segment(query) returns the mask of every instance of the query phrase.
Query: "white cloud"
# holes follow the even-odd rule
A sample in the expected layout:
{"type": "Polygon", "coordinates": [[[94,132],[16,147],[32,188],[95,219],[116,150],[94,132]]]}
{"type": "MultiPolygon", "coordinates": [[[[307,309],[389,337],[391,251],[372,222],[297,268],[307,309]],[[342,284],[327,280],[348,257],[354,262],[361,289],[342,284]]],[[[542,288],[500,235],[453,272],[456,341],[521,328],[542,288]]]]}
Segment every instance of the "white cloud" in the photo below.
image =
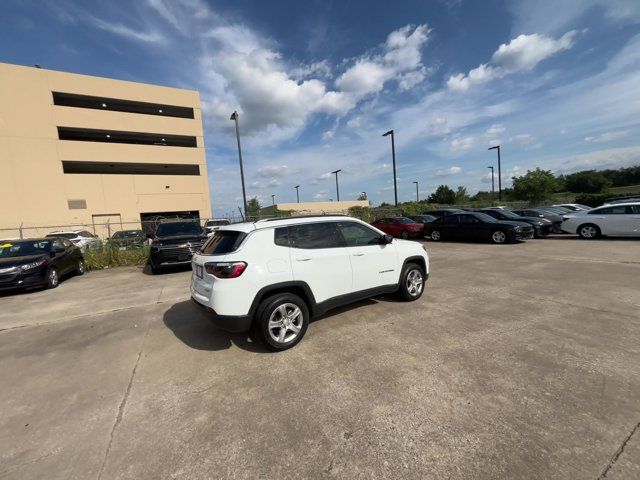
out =
{"type": "Polygon", "coordinates": [[[447,86],[450,90],[464,92],[474,86],[479,85],[515,72],[530,70],[543,60],[561,51],[571,48],[577,31],[573,30],[556,39],[536,33],[529,35],[520,35],[506,44],[501,44],[492,56],[491,64],[482,64],[465,74],[461,73],[451,76],[447,82],[447,86]]]}
{"type": "Polygon", "coordinates": [[[450,143],[451,149],[454,152],[458,152],[468,150],[474,147],[475,143],[475,139],[470,136],[462,138],[457,138],[453,139],[450,143]]]}
{"type": "Polygon", "coordinates": [[[517,142],[523,145],[527,145],[533,142],[534,138],[533,134],[528,133],[524,133],[522,134],[518,134],[511,138],[509,140],[517,142]]]}
{"type": "Polygon", "coordinates": [[[267,166],[261,167],[256,170],[256,175],[260,177],[267,178],[276,176],[281,175],[285,175],[291,169],[286,165],[269,165],[267,166]]]}
{"type": "Polygon", "coordinates": [[[147,43],[166,43],[166,39],[164,35],[154,30],[146,30],[139,28],[134,28],[118,22],[114,23],[102,20],[87,14],[87,18],[99,28],[105,30],[130,40],[141,41],[147,43]]]}
{"type": "Polygon", "coordinates": [[[592,136],[587,136],[584,140],[589,143],[593,143],[608,142],[622,138],[626,137],[629,131],[623,130],[622,131],[606,132],[598,135],[592,136]]]}
{"type": "Polygon", "coordinates": [[[505,131],[505,127],[501,124],[492,124],[486,131],[485,133],[490,136],[496,135],[505,131]]]}
{"type": "Polygon", "coordinates": [[[460,173],[462,171],[461,167],[457,166],[453,166],[451,167],[443,170],[439,170],[436,172],[436,176],[441,177],[453,175],[460,173]]]}

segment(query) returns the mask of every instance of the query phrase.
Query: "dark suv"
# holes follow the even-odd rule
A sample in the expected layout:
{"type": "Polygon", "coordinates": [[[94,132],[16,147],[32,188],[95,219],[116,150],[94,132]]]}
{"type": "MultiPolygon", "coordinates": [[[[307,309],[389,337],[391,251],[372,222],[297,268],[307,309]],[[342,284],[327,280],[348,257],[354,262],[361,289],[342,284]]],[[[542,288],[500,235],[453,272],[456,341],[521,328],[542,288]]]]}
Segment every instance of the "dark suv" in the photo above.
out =
{"type": "Polygon", "coordinates": [[[207,238],[206,232],[199,224],[197,220],[183,220],[159,223],[154,235],[150,235],[151,241],[150,263],[151,269],[154,274],[159,272],[162,268],[177,265],[190,265],[192,254],[198,251],[207,238]]]}

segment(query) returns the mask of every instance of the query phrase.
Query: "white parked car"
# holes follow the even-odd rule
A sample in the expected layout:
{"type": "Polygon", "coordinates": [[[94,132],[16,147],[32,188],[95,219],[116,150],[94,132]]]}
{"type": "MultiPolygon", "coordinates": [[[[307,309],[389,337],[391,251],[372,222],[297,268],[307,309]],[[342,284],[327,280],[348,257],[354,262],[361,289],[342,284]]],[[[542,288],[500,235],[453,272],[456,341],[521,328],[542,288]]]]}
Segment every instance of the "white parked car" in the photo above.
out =
{"type": "Polygon", "coordinates": [[[572,211],[578,212],[587,211],[591,210],[593,208],[588,206],[580,204],[571,203],[569,204],[557,204],[552,206],[557,207],[563,207],[572,211]]]}
{"type": "Polygon", "coordinates": [[[220,226],[230,225],[230,221],[227,219],[210,219],[205,222],[204,228],[207,233],[208,236],[212,235],[220,226]]]}
{"type": "Polygon", "coordinates": [[[576,233],[581,237],[587,239],[592,239],[597,238],[603,235],[620,236],[640,236],[640,202],[613,205],[607,205],[595,208],[585,212],[564,215],[561,226],[562,230],[568,233],[576,233]]]}
{"type": "Polygon", "coordinates": [[[81,250],[99,248],[102,244],[101,240],[97,236],[86,230],[72,230],[70,231],[55,231],[45,236],[48,238],[55,237],[66,238],[81,249],[81,250]]]}
{"type": "Polygon", "coordinates": [[[215,324],[228,331],[241,332],[252,329],[266,346],[273,350],[284,350],[297,344],[305,334],[310,318],[336,307],[384,293],[397,293],[402,300],[415,301],[422,295],[429,272],[429,257],[419,242],[396,239],[359,220],[344,216],[316,216],[271,219],[220,227],[192,259],[191,295],[194,302],[209,311],[215,324]]]}

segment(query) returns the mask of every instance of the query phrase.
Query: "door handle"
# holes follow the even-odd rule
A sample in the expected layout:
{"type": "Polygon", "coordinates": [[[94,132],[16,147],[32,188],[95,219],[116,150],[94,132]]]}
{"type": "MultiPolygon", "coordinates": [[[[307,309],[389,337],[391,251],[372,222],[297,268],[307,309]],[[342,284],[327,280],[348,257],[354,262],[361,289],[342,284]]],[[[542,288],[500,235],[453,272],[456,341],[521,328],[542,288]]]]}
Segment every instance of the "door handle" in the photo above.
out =
{"type": "Polygon", "coordinates": [[[296,261],[304,262],[305,261],[309,261],[312,259],[309,257],[305,257],[301,258],[296,258],[296,261]]]}

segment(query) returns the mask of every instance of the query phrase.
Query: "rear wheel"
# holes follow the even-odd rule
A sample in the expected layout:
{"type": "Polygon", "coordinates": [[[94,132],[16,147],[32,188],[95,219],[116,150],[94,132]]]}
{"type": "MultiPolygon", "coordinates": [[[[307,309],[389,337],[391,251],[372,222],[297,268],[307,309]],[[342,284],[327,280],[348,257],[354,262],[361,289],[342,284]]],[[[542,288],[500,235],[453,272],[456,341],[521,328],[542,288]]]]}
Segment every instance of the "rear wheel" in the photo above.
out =
{"type": "Polygon", "coordinates": [[[57,270],[55,267],[51,267],[47,272],[46,281],[46,288],[51,289],[55,288],[58,286],[59,282],[59,275],[57,270]]]}
{"type": "Polygon", "coordinates": [[[409,234],[408,231],[404,230],[401,233],[401,238],[403,239],[407,239],[409,238],[409,234]]]}
{"type": "Polygon", "coordinates": [[[271,350],[280,351],[291,348],[301,341],[307,329],[310,315],[306,303],[296,295],[288,293],[283,293],[268,298],[262,302],[258,310],[255,327],[256,332],[265,346],[271,350]]]}
{"type": "Polygon", "coordinates": [[[442,239],[441,232],[438,230],[433,230],[430,235],[430,239],[434,241],[439,241],[442,239]]]}
{"type": "Polygon", "coordinates": [[[85,272],[85,268],[84,261],[83,259],[79,259],[76,266],[76,275],[83,275],[85,272]]]}
{"type": "Polygon", "coordinates": [[[400,280],[400,286],[398,294],[404,301],[414,301],[420,298],[424,290],[425,274],[424,270],[420,265],[413,263],[408,263],[404,268],[400,280]]]}
{"type": "Polygon", "coordinates": [[[495,230],[491,235],[491,241],[496,244],[501,244],[506,243],[507,239],[507,236],[505,232],[501,230],[495,230]]]}
{"type": "Polygon", "coordinates": [[[577,231],[578,235],[583,239],[589,239],[589,240],[598,238],[602,234],[598,226],[591,224],[584,224],[579,227],[577,231]]]}

